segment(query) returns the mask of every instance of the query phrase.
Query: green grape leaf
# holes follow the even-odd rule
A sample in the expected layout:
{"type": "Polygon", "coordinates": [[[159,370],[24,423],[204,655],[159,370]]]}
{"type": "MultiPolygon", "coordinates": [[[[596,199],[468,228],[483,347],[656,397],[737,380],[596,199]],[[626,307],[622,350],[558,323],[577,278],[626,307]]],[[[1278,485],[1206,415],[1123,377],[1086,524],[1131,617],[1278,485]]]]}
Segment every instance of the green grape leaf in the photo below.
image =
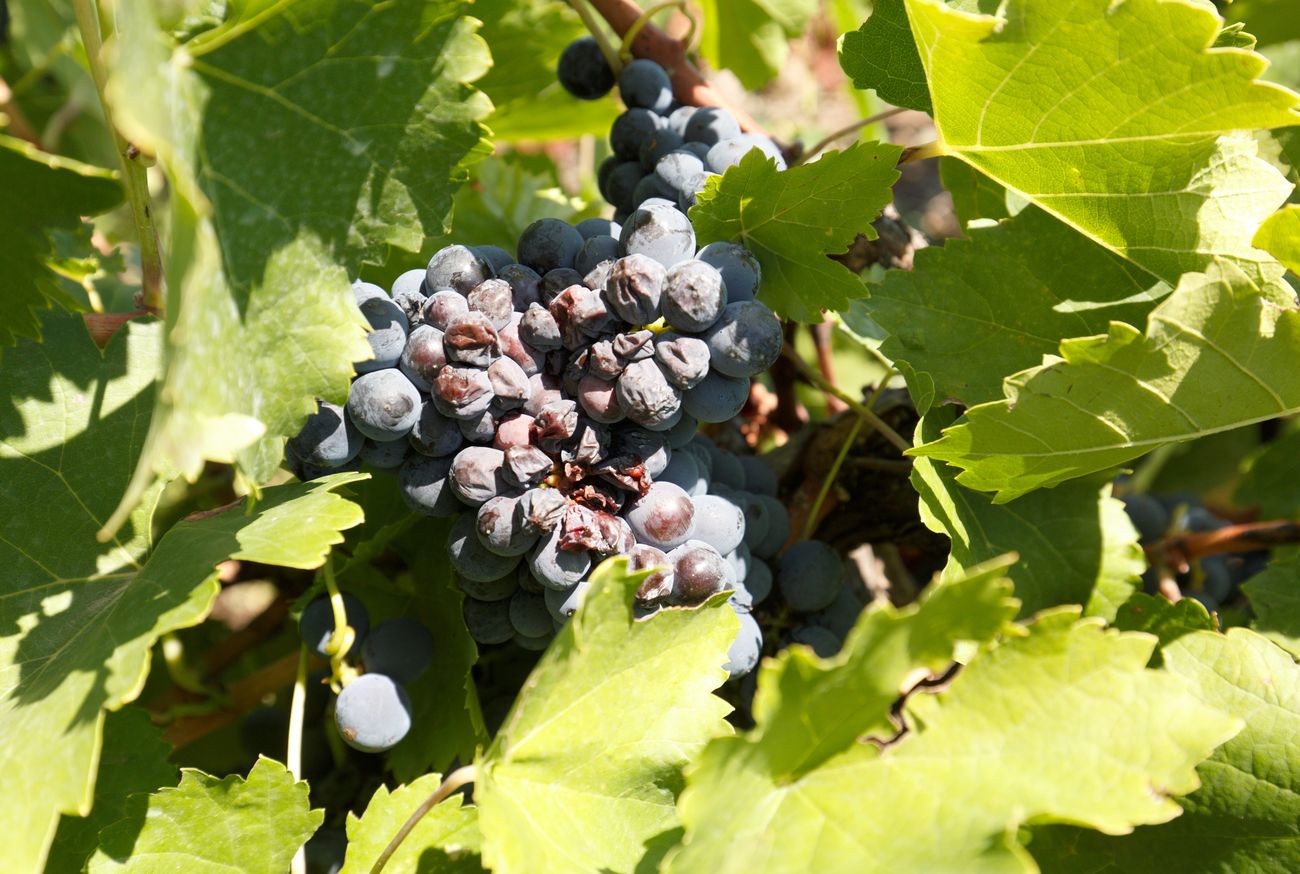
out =
{"type": "Polygon", "coordinates": [[[232,556],[295,567],[317,567],[340,530],[361,521],[358,507],[330,492],[363,474],[344,474],[311,483],[271,488],[250,514],[241,507],[177,523],[150,551],[150,517],[160,486],[153,487],[117,536],[102,544],[95,536],[125,485],[138,456],[153,403],[162,342],[162,323],[136,320],[121,327],[100,355],[79,316],[49,313],[43,317],[44,347],[24,340],[3,365],[6,385],[21,404],[0,408],[0,514],[7,521],[0,542],[0,719],[7,740],[0,748],[0,817],[12,830],[0,846],[0,871],[38,871],[60,815],[89,813],[105,709],[118,709],[139,695],[154,642],[162,633],[201,622],[218,590],[215,565],[232,556]],[[57,361],[44,352],[60,349],[57,361]]]}
{"type": "Polygon", "coordinates": [[[1300,730],[1300,669],[1285,652],[1247,629],[1231,629],[1224,635],[1203,631],[1185,635],[1164,648],[1165,670],[1187,680],[1195,696],[1207,706],[1236,715],[1246,727],[1196,768],[1202,787],[1178,801],[1183,814],[1166,824],[1138,829],[1126,836],[1107,836],[1063,826],[1037,829],[1029,846],[1044,874],[1120,874],[1138,871],[1175,871],[1181,874],[1238,874],[1290,874],[1300,869],[1300,756],[1294,741],[1300,730]]]}
{"type": "Polygon", "coordinates": [[[245,779],[238,775],[218,778],[193,769],[183,769],[179,786],[132,798],[137,808],[126,818],[102,830],[99,847],[86,869],[88,873],[168,874],[182,870],[190,874],[227,874],[234,870],[250,874],[279,874],[287,870],[294,854],[325,819],[323,811],[310,809],[307,783],[296,781],[283,765],[261,756],[245,779]]]}
{"type": "Polygon", "coordinates": [[[1274,300],[1229,264],[1224,275],[1188,274],[1150,316],[1145,335],[1125,323],[1112,322],[1107,335],[1066,340],[1061,347],[1061,357],[1006,378],[1005,399],[976,406],[941,438],[910,451],[947,462],[964,469],[956,481],[973,489],[995,491],[1000,504],[1039,488],[1118,466],[1164,444],[1180,442],[1300,411],[1300,377],[1294,365],[1300,352],[1300,312],[1274,300]]]}
{"type": "Polygon", "coordinates": [[[1300,551],[1288,550],[1275,555],[1267,568],[1242,586],[1254,610],[1252,628],[1300,659],[1300,551]]]}
{"type": "Polygon", "coordinates": [[[1300,205],[1291,204],[1268,217],[1258,229],[1253,242],[1255,246],[1271,254],[1293,273],[1300,275],[1300,205]]]}
{"type": "MultiPolygon", "coordinates": [[[[482,871],[479,856],[481,841],[476,808],[464,804],[458,794],[435,805],[418,823],[387,862],[383,871],[393,874],[419,874],[432,871],[444,874],[482,871]]],[[[362,817],[349,813],[347,821],[348,848],[341,874],[367,874],[390,841],[412,814],[440,785],[442,774],[430,773],[392,791],[381,785],[371,798],[362,817]]]]}
{"type": "Polygon", "coordinates": [[[1010,218],[1012,213],[1008,200],[1013,196],[1004,187],[960,160],[945,156],[939,159],[940,174],[943,187],[952,197],[954,210],[963,229],[973,221],[981,219],[998,220],[1010,218]]]}
{"type": "Polygon", "coordinates": [[[881,100],[893,105],[931,113],[932,109],[927,78],[910,27],[904,0],[875,0],[870,16],[857,31],[844,34],[841,38],[838,53],[840,65],[858,89],[875,91],[881,100]]]}
{"type": "Polygon", "coordinates": [[[1224,9],[1224,16],[1228,21],[1244,23],[1246,30],[1263,45],[1277,44],[1300,39],[1300,18],[1297,14],[1293,0],[1235,0],[1224,9]]]}
{"type": "Polygon", "coordinates": [[[148,711],[132,706],[106,715],[94,791],[93,805],[87,817],[63,816],[58,825],[44,874],[80,874],[98,845],[100,829],[128,815],[128,795],[149,793],[161,787],[175,785],[178,779],[178,768],[167,760],[172,748],[163,738],[161,729],[153,725],[148,711]]]}
{"type": "Polygon", "coordinates": [[[889,737],[897,731],[890,712],[901,691],[919,670],[935,676],[951,664],[962,646],[989,642],[1015,615],[1018,605],[1004,576],[1009,559],[991,563],[949,583],[937,583],[925,589],[919,602],[899,610],[886,603],[869,608],[858,620],[837,656],[821,660],[806,646],[789,647],[762,666],[753,711],[758,727],[746,737],[727,740],[727,744],[747,744],[756,757],[760,752],[767,778],[780,782],[799,777],[854,746],[860,736],[889,737]]]}
{"type": "MultiPolygon", "coordinates": [[[[911,728],[886,748],[861,743],[797,779],[774,778],[767,767],[768,757],[789,754],[772,744],[748,736],[712,741],[690,771],[681,802],[685,838],[669,859],[668,872],[854,872],[1029,872],[1035,869],[1016,840],[1018,826],[1027,822],[1067,821],[1118,834],[1139,824],[1165,822],[1181,810],[1169,797],[1198,787],[1194,766],[1239,730],[1241,723],[1197,701],[1181,678],[1145,668],[1154,638],[1104,630],[1100,619],[1077,621],[1077,609],[1063,608],[1040,617],[994,649],[976,655],[942,694],[910,696],[905,713],[911,728]]],[[[760,696],[788,679],[771,670],[760,677],[760,696]]]]}
{"type": "MultiPolygon", "coordinates": [[[[914,399],[933,391],[935,403],[957,401],[969,406],[1002,398],[1002,381],[1006,376],[1040,364],[1044,357],[1055,354],[1063,338],[1103,333],[1111,320],[1140,325],[1158,300],[1170,294],[1170,287],[1034,207],[1003,223],[969,231],[969,238],[917,251],[912,271],[890,270],[861,305],[871,319],[889,334],[880,349],[918,390],[913,392],[914,399]]],[[[918,412],[926,412],[918,399],[918,412]]]]}
{"type": "Polygon", "coordinates": [[[1210,49],[1223,23],[1210,6],[1154,0],[1023,0],[998,6],[997,14],[976,13],[973,4],[950,5],[940,0],[906,0],[910,23],[929,82],[939,140],[936,151],[959,158],[1166,281],[1220,262],[1232,262],[1257,281],[1264,281],[1268,258],[1250,245],[1255,227],[1285,200],[1291,185],[1258,155],[1255,139],[1235,132],[1300,124],[1296,93],[1256,80],[1267,62],[1257,54],[1237,49],[1210,49]]]}
{"type": "Polygon", "coordinates": [[[1289,518],[1300,518],[1300,492],[1294,485],[1300,478],[1300,431],[1294,431],[1268,444],[1249,460],[1247,468],[1240,478],[1234,497],[1235,504],[1257,508],[1261,517],[1266,519],[1289,518]]]}
{"type": "Polygon", "coordinates": [[[628,573],[625,559],[610,559],[594,571],[584,603],[553,641],[524,686],[491,747],[480,760],[474,796],[482,829],[484,862],[492,871],[541,873],[583,871],[631,872],[646,851],[645,843],[678,825],[674,798],[681,785],[681,769],[711,738],[728,733],[727,704],[710,693],[726,679],[722,668],[738,624],[724,598],[715,598],[699,609],[665,609],[647,620],[633,620],[632,599],[644,573],[628,573]]]}
{"type": "Polygon", "coordinates": [[[754,150],[720,177],[711,179],[689,212],[700,245],[720,240],[742,243],[760,260],[763,276],[761,299],[781,316],[803,321],[819,321],[823,309],[845,310],[851,300],[867,296],[861,279],[824,255],[844,252],[859,233],[873,239],[877,236],[870,223],[892,198],[891,187],[899,176],[896,166],[900,148],[869,142],[826,154],[816,162],[778,172],[774,162],[754,150]]]}
{"type": "Polygon", "coordinates": [[[456,208],[451,234],[439,242],[455,242],[467,245],[497,245],[513,252],[519,237],[529,224],[541,218],[557,218],[567,221],[575,221],[586,205],[581,199],[567,196],[553,179],[530,169],[519,161],[493,157],[475,166],[473,183],[460,190],[455,198],[456,208]]]}
{"type": "Polygon", "coordinates": [[[487,50],[457,2],[373,4],[359,0],[305,0],[279,6],[253,30],[230,26],[191,45],[175,45],[150,17],[150,4],[128,4],[117,12],[110,93],[118,120],[136,144],[158,155],[173,184],[171,230],[165,266],[169,292],[169,361],[146,451],[116,523],[153,475],[172,469],[192,479],[206,460],[237,462],[253,485],[266,481],[278,465],[285,436],[295,433],[320,397],[339,402],[346,394],[353,362],[370,356],[348,284],[363,262],[382,261],[390,248],[417,252],[424,238],[445,231],[454,193],[484,152],[482,120],[491,109],[485,97],[468,85],[489,66],[487,50]]]}
{"type": "Polygon", "coordinates": [[[756,90],[769,82],[784,68],[789,58],[791,40],[803,34],[818,9],[817,0],[700,0],[699,7],[704,20],[700,30],[699,51],[712,67],[731,70],[748,90],[756,90]]]}
{"type": "Polygon", "coordinates": [[[1172,603],[1165,598],[1137,592],[1119,608],[1112,624],[1117,629],[1123,631],[1140,631],[1155,635],[1159,642],[1151,663],[1154,668],[1163,662],[1163,647],[1184,635],[1197,631],[1217,631],[1215,622],[1203,605],[1193,598],[1184,598],[1172,603]]]}
{"type": "Polygon", "coordinates": [[[66,309],[77,309],[76,302],[59,287],[59,255],[53,234],[54,230],[78,230],[83,216],[101,213],[121,202],[122,192],[113,173],[66,158],[46,154],[21,141],[0,135],[0,275],[4,276],[5,293],[0,294],[0,348],[14,344],[19,337],[41,339],[38,311],[57,303],[66,309]]]}
{"type": "MultiPolygon", "coordinates": [[[[1128,599],[1146,565],[1137,534],[1120,501],[1111,497],[1111,484],[1085,480],[1034,493],[1008,505],[994,505],[986,495],[959,486],[952,469],[925,458],[917,458],[910,479],[918,494],[921,519],[928,528],[949,538],[952,548],[942,577],[951,578],[995,557],[1014,552],[1019,559],[1007,572],[1025,615],[1063,604],[1084,604],[1086,614],[1112,619],[1119,605],[1128,599]]],[[[932,439],[953,414],[945,410],[934,410],[923,418],[917,429],[918,439],[932,439]]]]}
{"type": "MultiPolygon", "coordinates": [[[[581,100],[570,95],[555,78],[559,55],[570,42],[589,33],[569,7],[546,0],[477,0],[472,7],[474,15],[483,22],[480,34],[490,48],[493,61],[491,69],[475,84],[491,98],[495,110],[487,120],[495,139],[508,141],[568,139],[590,134],[604,139],[621,108],[615,99],[581,100]]],[[[475,245],[496,242],[485,239],[474,239],[475,245]]],[[[456,218],[460,219],[461,205],[457,203],[456,218]]]]}

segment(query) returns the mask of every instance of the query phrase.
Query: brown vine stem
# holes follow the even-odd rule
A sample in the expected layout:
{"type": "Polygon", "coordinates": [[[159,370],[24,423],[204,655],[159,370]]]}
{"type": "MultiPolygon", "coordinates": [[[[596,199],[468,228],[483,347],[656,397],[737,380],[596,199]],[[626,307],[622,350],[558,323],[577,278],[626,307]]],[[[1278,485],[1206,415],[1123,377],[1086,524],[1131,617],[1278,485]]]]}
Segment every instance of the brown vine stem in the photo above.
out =
{"type": "Polygon", "coordinates": [[[838,398],[846,404],[849,408],[902,452],[906,452],[912,448],[909,443],[882,419],[864,404],[827,380],[814,368],[809,365],[788,346],[783,353],[801,375],[824,393],[838,398]]]}
{"type": "Polygon", "coordinates": [[[38,134],[14,99],[13,91],[4,79],[0,77],[0,113],[6,117],[8,129],[13,136],[26,141],[38,148],[43,148],[38,134]]]}
{"type": "MultiPolygon", "coordinates": [[[[219,710],[175,719],[164,731],[164,738],[174,747],[182,747],[229,724],[256,706],[266,695],[276,692],[293,682],[297,673],[298,653],[294,651],[234,684],[229,691],[229,705],[219,710]]],[[[159,714],[155,711],[156,717],[163,717],[167,714],[159,714]]],[[[315,665],[309,663],[309,669],[315,665]]]]}
{"type": "Polygon", "coordinates": [[[370,869],[370,874],[379,874],[407,836],[436,805],[467,784],[473,782],[477,777],[476,766],[470,765],[460,768],[448,774],[434,792],[415,810],[389,842],[370,869]]]}
{"type": "Polygon", "coordinates": [[[142,270],[142,290],[140,304],[152,313],[161,314],[165,305],[164,283],[161,253],[156,226],[153,220],[146,168],[140,160],[141,154],[118,130],[114,123],[107,96],[108,75],[103,59],[103,45],[98,9],[94,0],[74,0],[74,10],[98,96],[119,159],[123,183],[138,235],[142,270]]]}
{"type": "MultiPolygon", "coordinates": [[[[819,370],[827,381],[833,384],[837,384],[834,370],[834,359],[831,333],[833,326],[828,320],[809,326],[817,357],[819,370]]],[[[842,412],[848,407],[844,402],[833,396],[827,396],[827,411],[832,414],[842,412]]]]}
{"type": "MultiPolygon", "coordinates": [[[[733,115],[743,130],[766,134],[761,125],[742,109],[733,105],[707,82],[686,56],[686,46],[652,23],[645,23],[633,37],[630,48],[635,56],[654,60],[663,66],[670,76],[675,97],[683,103],[698,106],[713,106],[725,109],[733,115]]],[[[622,39],[642,17],[642,9],[632,0],[591,0],[592,5],[600,15],[622,39]]]]}
{"type": "Polygon", "coordinates": [[[794,162],[795,166],[805,163],[838,139],[905,112],[907,108],[897,107],[868,117],[855,122],[829,134],[802,154],[798,161],[794,162]]]}

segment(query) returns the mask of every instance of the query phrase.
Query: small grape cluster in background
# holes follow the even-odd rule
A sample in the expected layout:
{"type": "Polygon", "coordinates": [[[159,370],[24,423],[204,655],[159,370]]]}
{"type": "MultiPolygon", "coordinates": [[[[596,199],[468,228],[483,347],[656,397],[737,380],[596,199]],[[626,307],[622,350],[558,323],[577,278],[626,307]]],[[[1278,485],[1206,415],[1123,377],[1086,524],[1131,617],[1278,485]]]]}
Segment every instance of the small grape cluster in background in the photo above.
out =
{"type": "MultiPolygon", "coordinates": [[[[743,132],[734,116],[722,108],[681,105],[674,100],[669,76],[662,66],[650,59],[635,59],[623,67],[616,80],[626,110],[614,121],[609,134],[612,153],[598,168],[597,177],[600,193],[615,209],[614,221],[620,222],[650,198],[664,198],[684,212],[693,206],[708,179],[739,163],[754,148],[775,161],[778,171],[786,168],[785,158],[776,143],[764,135],[743,132]]],[[[577,98],[589,100],[601,99],[614,88],[615,76],[595,39],[585,36],[568,45],[560,57],[557,73],[561,85],[577,98]]]]}
{"type": "MultiPolygon", "coordinates": [[[[1137,531],[1142,545],[1147,546],[1168,537],[1191,533],[1203,533],[1221,530],[1233,524],[1205,507],[1195,495],[1135,493],[1122,497],[1126,512],[1137,531]]],[[[1173,574],[1172,578],[1182,595],[1200,602],[1211,614],[1229,606],[1241,598],[1241,586],[1266,568],[1270,557],[1269,551],[1263,549],[1236,553],[1205,555],[1196,559],[1185,572],[1173,574]]],[[[1150,566],[1143,576],[1144,587],[1149,592],[1157,591],[1159,569],[1150,566]]]]}
{"type": "Polygon", "coordinates": [[[381,752],[395,746],[408,732],[411,725],[411,704],[404,686],[416,679],[429,669],[434,655],[433,638],[424,625],[408,617],[393,617],[371,628],[368,612],[360,600],[348,593],[341,593],[344,618],[350,639],[336,639],[335,607],[328,596],[317,597],[305,607],[299,621],[300,634],[308,650],[343,667],[335,672],[343,675],[340,690],[334,704],[334,720],[340,736],[349,745],[364,752],[381,752]],[[365,672],[358,675],[355,665],[359,665],[365,672]]]}

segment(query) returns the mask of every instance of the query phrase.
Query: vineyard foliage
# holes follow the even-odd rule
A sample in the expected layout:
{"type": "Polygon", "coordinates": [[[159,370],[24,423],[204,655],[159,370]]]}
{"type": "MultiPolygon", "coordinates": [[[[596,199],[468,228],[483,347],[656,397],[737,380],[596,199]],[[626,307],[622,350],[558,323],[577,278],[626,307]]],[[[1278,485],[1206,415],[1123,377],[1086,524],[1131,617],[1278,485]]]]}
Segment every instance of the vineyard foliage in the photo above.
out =
{"type": "MultiPolygon", "coordinates": [[[[616,558],[596,569],[578,611],[524,670],[472,638],[444,546],[450,525],[409,511],[385,471],[342,471],[302,483],[285,469],[285,447],[322,400],[341,405],[371,345],[351,285],[359,277],[384,287],[449,243],[513,248],[532,221],[604,216],[594,176],[618,102],[574,99],[554,79],[559,52],[596,20],[607,34],[628,0],[280,0],[0,0],[0,178],[0,823],[0,872],[322,871],[305,842],[328,832],[348,842],[341,871],[446,872],[1261,872],[1300,872],[1300,648],[1300,429],[1300,19],[1289,0],[832,0],[705,0],[689,4],[695,64],[783,143],[815,143],[835,128],[806,107],[773,109],[785,78],[817,48],[842,102],[929,115],[924,141],[891,143],[877,123],[785,167],[757,151],[708,181],[688,213],[698,243],[741,242],[762,264],[761,301],[786,322],[791,355],[797,325],[830,323],[852,415],[887,394],[910,412],[902,450],[881,441],[913,535],[942,543],[913,596],[882,596],[863,612],[834,656],[788,645],[737,681],[724,668],[739,624],[724,595],[643,618],[634,599],[647,574],[616,558]],[[432,666],[409,685],[412,730],[350,783],[303,780],[302,733],[333,731],[294,621],[336,579],[381,619],[414,616],[433,634],[432,666]],[[1268,529],[1272,550],[1233,610],[1175,598],[1143,571],[1181,558],[1138,532],[1121,497],[1146,489],[1203,496],[1268,529]],[[946,185],[960,236],[916,251],[907,264],[853,265],[919,166],[946,185]],[[306,695],[271,745],[232,764],[236,719],[294,686],[306,695]],[[273,586],[278,637],[224,624],[233,573],[273,586]],[[387,858],[404,823],[436,791],[440,798],[387,858]],[[472,789],[447,793],[443,778],[469,770],[472,789]]],[[[818,364],[764,376],[771,398],[818,364]]],[[[348,751],[333,734],[319,746],[341,763],[348,751]]]]}

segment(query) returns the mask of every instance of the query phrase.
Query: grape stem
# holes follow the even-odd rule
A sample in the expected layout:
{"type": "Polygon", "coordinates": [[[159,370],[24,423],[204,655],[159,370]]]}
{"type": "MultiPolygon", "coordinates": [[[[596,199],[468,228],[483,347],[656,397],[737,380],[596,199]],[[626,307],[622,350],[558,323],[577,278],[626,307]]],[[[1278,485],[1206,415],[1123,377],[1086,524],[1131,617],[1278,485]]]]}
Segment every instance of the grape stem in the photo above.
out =
{"type": "MultiPolygon", "coordinates": [[[[737,121],[742,129],[755,133],[766,134],[762,126],[743,110],[733,105],[720,93],[709,84],[687,58],[686,45],[652,23],[645,22],[629,41],[632,55],[657,61],[669,73],[675,98],[684,104],[699,106],[711,106],[726,109],[737,121]]],[[[621,39],[626,36],[642,16],[642,9],[632,0],[591,0],[591,4],[621,39]]]]}
{"type": "Polygon", "coordinates": [[[861,431],[864,421],[861,417],[856,417],[850,430],[830,468],[823,479],[822,484],[806,519],[803,534],[803,540],[811,539],[818,526],[821,509],[838,474],[850,450],[861,431]]]}
{"type": "Polygon", "coordinates": [[[476,765],[467,765],[448,774],[434,792],[411,814],[378,857],[370,870],[370,874],[379,874],[404,840],[426,814],[430,812],[436,805],[467,784],[475,781],[477,774],[476,765]]]}
{"type": "Polygon", "coordinates": [[[626,63],[633,59],[631,47],[637,36],[645,25],[650,22],[655,14],[668,8],[677,8],[687,19],[689,23],[689,29],[686,35],[680,41],[684,47],[689,47],[693,41],[699,24],[690,12],[685,0],[662,0],[644,11],[623,36],[623,40],[620,50],[620,60],[626,63]]]}
{"type": "Polygon", "coordinates": [[[121,134],[114,123],[107,96],[108,73],[103,60],[103,47],[98,8],[94,0],[74,0],[73,5],[91,73],[108,128],[112,137],[121,168],[123,182],[138,236],[141,262],[142,282],[140,305],[154,314],[161,314],[165,306],[164,278],[159,240],[153,217],[147,178],[147,169],[142,160],[143,154],[121,134]]]}
{"type": "Polygon", "coordinates": [[[14,136],[28,142],[38,148],[43,148],[38,134],[14,99],[13,91],[4,79],[0,76],[0,113],[6,118],[8,131],[14,136]]]}
{"type": "MultiPolygon", "coordinates": [[[[817,357],[819,370],[829,383],[836,384],[831,334],[832,324],[825,320],[817,324],[808,326],[810,331],[817,357]]],[[[847,410],[847,405],[834,396],[827,397],[827,409],[829,413],[834,414],[847,410]]]]}
{"type": "Polygon", "coordinates": [[[787,347],[783,354],[795,367],[802,376],[824,393],[838,398],[875,430],[901,451],[906,452],[912,448],[910,444],[882,419],[865,405],[824,378],[820,372],[810,366],[791,349],[787,347]]]}
{"type": "Polygon", "coordinates": [[[345,663],[345,657],[356,638],[356,632],[347,622],[346,608],[335,578],[331,554],[324,566],[324,580],[328,592],[334,620],[334,630],[325,647],[325,653],[329,656],[333,682],[339,686],[344,686],[354,678],[354,671],[345,663]]]}
{"type": "MultiPolygon", "coordinates": [[[[299,647],[298,662],[291,703],[286,752],[286,766],[296,782],[302,779],[302,738],[306,696],[308,650],[305,644],[299,647]]],[[[306,874],[305,847],[299,846],[291,862],[291,874],[306,874]]]]}
{"type": "Polygon", "coordinates": [[[793,162],[793,167],[807,162],[837,140],[843,137],[907,111],[905,107],[896,107],[859,120],[829,134],[803,153],[797,161],[793,162]]]}

